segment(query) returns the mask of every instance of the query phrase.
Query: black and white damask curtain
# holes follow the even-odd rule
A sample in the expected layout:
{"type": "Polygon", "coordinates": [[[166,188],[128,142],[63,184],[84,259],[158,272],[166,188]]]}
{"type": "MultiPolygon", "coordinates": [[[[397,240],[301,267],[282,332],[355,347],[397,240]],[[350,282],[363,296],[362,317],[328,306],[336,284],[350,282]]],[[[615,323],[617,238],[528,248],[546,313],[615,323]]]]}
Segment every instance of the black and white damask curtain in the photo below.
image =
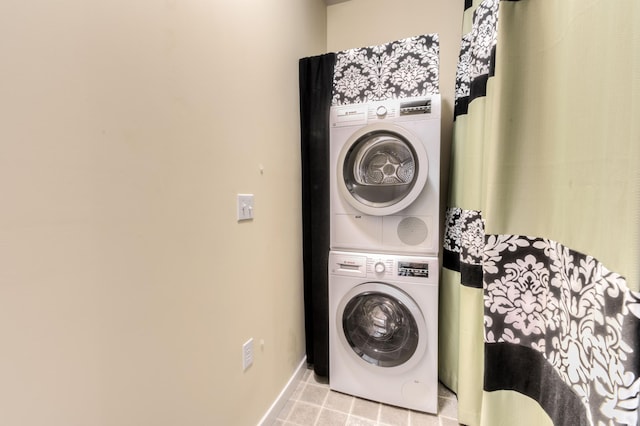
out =
{"type": "Polygon", "coordinates": [[[440,325],[440,378],[459,395],[459,422],[469,425],[637,425],[640,394],[640,172],[637,162],[640,157],[640,26],[640,5],[634,0],[618,1],[487,0],[466,2],[463,38],[457,76],[451,186],[446,223],[440,325]]]}
{"type": "Polygon", "coordinates": [[[424,96],[439,93],[439,39],[437,34],[428,34],[412,37],[376,46],[357,48],[341,51],[336,54],[336,61],[334,73],[332,105],[346,105],[391,99],[424,96]]]}

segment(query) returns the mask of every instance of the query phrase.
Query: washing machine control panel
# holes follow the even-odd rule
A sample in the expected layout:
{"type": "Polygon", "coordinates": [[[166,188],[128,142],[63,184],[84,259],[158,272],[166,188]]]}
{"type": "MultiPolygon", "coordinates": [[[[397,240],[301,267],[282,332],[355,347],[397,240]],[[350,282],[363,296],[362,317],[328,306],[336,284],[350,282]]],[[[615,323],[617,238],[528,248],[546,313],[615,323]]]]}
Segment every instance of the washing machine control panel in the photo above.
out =
{"type": "Polygon", "coordinates": [[[385,255],[377,255],[354,253],[336,253],[331,256],[331,266],[330,273],[334,275],[339,275],[365,278],[414,280],[419,279],[429,279],[428,283],[437,278],[437,258],[427,258],[385,255]]]}
{"type": "Polygon", "coordinates": [[[398,260],[391,258],[367,258],[367,276],[386,277],[401,277],[424,278],[429,278],[429,262],[408,261],[398,260]]]}

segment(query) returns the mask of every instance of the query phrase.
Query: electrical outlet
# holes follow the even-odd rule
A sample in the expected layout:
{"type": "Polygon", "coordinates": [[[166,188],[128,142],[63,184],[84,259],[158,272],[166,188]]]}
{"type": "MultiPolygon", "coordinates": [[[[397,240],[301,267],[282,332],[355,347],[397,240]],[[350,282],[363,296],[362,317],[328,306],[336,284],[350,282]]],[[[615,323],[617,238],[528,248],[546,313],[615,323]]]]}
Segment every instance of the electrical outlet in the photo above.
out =
{"type": "Polygon", "coordinates": [[[251,338],[243,344],[242,349],[242,354],[243,370],[247,370],[253,363],[254,354],[253,349],[253,338],[251,338]]]}

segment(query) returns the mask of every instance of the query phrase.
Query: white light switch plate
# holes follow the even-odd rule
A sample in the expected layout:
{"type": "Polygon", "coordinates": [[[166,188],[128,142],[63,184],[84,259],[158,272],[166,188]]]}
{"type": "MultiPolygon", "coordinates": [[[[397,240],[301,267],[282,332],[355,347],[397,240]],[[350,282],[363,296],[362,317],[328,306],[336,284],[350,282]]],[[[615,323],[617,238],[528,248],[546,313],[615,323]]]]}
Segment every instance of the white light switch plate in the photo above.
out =
{"type": "Polygon", "coordinates": [[[253,220],[254,198],[254,194],[237,194],[237,221],[253,220]]]}
{"type": "Polygon", "coordinates": [[[253,350],[253,338],[250,338],[248,341],[243,344],[242,350],[243,354],[242,353],[243,370],[245,370],[250,367],[253,363],[253,357],[254,359],[253,350]]]}

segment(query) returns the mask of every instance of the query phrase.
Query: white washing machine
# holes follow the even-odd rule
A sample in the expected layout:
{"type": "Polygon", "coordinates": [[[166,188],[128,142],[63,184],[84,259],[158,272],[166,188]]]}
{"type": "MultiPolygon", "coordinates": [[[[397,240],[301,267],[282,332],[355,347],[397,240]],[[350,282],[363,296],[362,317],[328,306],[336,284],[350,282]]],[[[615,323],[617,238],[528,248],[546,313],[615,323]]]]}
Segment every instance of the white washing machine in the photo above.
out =
{"type": "Polygon", "coordinates": [[[434,257],[424,257],[332,251],[329,255],[329,381],[331,389],[363,398],[410,409],[433,413],[437,412],[438,259],[434,257]]]}
{"type": "Polygon", "coordinates": [[[331,107],[330,116],[330,203],[331,209],[330,224],[331,232],[330,241],[332,249],[427,255],[438,254],[440,179],[440,120],[441,103],[439,94],[426,97],[388,100],[370,103],[331,107]]]}

